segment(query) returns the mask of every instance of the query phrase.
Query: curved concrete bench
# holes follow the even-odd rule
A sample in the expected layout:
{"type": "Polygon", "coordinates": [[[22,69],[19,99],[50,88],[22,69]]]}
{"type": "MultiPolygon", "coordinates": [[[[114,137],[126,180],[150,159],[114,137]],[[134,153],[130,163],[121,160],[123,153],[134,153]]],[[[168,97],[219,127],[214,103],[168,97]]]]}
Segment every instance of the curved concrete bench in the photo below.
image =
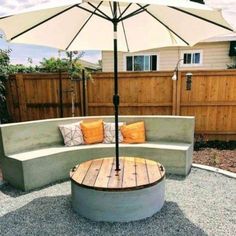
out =
{"type": "MultiPolygon", "coordinates": [[[[84,161],[101,157],[114,156],[114,144],[104,144],[84,145],[72,147],[64,147],[63,140],[57,125],[71,123],[86,119],[102,119],[106,122],[115,122],[112,116],[101,116],[99,117],[83,117],[56,119],[44,120],[0,125],[0,163],[2,168],[4,180],[16,187],[25,190],[29,190],[44,186],[59,180],[69,179],[69,170],[75,165],[84,161]]],[[[120,121],[124,121],[130,123],[142,120],[145,122],[147,142],[142,144],[120,144],[120,156],[132,156],[136,157],[140,156],[157,161],[164,165],[167,173],[183,175],[187,175],[190,170],[192,162],[193,141],[194,131],[194,117],[162,116],[120,116],[120,121]]]]}

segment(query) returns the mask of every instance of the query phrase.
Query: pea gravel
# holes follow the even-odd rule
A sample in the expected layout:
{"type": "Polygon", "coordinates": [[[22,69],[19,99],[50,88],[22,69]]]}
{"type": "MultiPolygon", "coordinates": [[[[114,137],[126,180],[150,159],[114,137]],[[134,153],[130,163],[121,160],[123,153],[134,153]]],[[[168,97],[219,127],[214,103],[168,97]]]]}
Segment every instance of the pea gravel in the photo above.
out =
{"type": "Polygon", "coordinates": [[[135,222],[123,223],[115,223],[93,222],[77,215],[72,211],[70,199],[70,181],[59,183],[45,188],[30,192],[22,192],[7,185],[0,187],[0,235],[8,236],[27,235],[87,235],[100,235],[104,236],[109,235],[154,235],[178,235],[182,236],[195,235],[227,235],[231,236],[236,235],[236,179],[203,170],[192,168],[190,175],[186,178],[182,178],[175,176],[168,176],[166,183],[166,201],[164,206],[160,212],[147,219],[135,222]]]}

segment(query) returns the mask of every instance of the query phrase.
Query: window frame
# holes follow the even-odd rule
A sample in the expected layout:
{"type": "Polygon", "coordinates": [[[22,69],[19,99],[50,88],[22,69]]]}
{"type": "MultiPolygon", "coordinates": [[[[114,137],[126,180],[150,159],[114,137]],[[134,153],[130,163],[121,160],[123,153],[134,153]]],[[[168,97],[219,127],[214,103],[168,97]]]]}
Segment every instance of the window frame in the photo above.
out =
{"type": "Polygon", "coordinates": [[[191,63],[189,64],[184,64],[184,63],[183,59],[181,62],[181,67],[199,67],[203,65],[203,50],[182,50],[181,53],[181,57],[182,59],[184,58],[184,54],[191,54],[191,63]],[[196,54],[194,53],[199,53],[200,55],[200,59],[199,63],[195,64],[197,63],[192,63],[193,54],[196,54]]]}
{"type": "MultiPolygon", "coordinates": [[[[157,58],[156,66],[156,70],[154,71],[159,71],[159,54],[157,53],[132,53],[130,54],[126,53],[125,55],[124,53],[123,59],[124,63],[123,64],[123,71],[128,72],[151,72],[155,70],[152,70],[148,69],[150,70],[136,71],[134,69],[134,57],[137,56],[149,56],[149,69],[151,65],[151,56],[156,56],[157,58]],[[132,57],[133,59],[132,67],[132,71],[128,71],[127,68],[127,57],[132,57]]],[[[144,60],[144,69],[145,67],[145,58],[144,60]]]]}

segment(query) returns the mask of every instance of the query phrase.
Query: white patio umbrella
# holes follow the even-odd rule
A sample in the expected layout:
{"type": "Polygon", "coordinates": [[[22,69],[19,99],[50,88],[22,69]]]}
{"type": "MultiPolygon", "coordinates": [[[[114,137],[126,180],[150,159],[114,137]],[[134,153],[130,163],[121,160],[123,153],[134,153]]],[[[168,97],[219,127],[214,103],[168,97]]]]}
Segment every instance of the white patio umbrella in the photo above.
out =
{"type": "Polygon", "coordinates": [[[191,2],[184,0],[130,0],[112,1],[106,0],[102,1],[94,0],[68,0],[34,7],[22,12],[14,13],[0,17],[0,27],[5,33],[6,39],[10,42],[43,45],[53,47],[64,50],[114,50],[114,92],[113,101],[115,109],[116,145],[116,170],[119,170],[118,116],[119,100],[118,90],[117,51],[138,51],[153,48],[168,46],[191,46],[202,40],[218,35],[229,33],[232,29],[222,16],[221,11],[212,9],[204,5],[191,2]]]}

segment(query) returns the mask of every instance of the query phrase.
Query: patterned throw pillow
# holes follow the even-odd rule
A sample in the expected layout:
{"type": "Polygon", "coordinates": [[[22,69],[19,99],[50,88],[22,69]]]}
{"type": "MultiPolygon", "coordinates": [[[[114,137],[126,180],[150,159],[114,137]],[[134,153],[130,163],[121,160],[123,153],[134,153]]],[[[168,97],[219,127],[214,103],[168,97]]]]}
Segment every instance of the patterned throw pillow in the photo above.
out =
{"type": "MultiPolygon", "coordinates": [[[[115,123],[104,123],[104,143],[115,143],[115,123]]],[[[119,142],[123,142],[123,136],[120,130],[121,126],[125,125],[124,124],[123,122],[119,122],[118,124],[119,130],[119,142]]]]}
{"type": "Polygon", "coordinates": [[[83,135],[80,126],[80,122],[78,122],[76,123],[69,124],[63,125],[59,125],[59,128],[62,134],[64,141],[65,146],[69,146],[67,147],[79,145],[84,143],[83,135]]]}

